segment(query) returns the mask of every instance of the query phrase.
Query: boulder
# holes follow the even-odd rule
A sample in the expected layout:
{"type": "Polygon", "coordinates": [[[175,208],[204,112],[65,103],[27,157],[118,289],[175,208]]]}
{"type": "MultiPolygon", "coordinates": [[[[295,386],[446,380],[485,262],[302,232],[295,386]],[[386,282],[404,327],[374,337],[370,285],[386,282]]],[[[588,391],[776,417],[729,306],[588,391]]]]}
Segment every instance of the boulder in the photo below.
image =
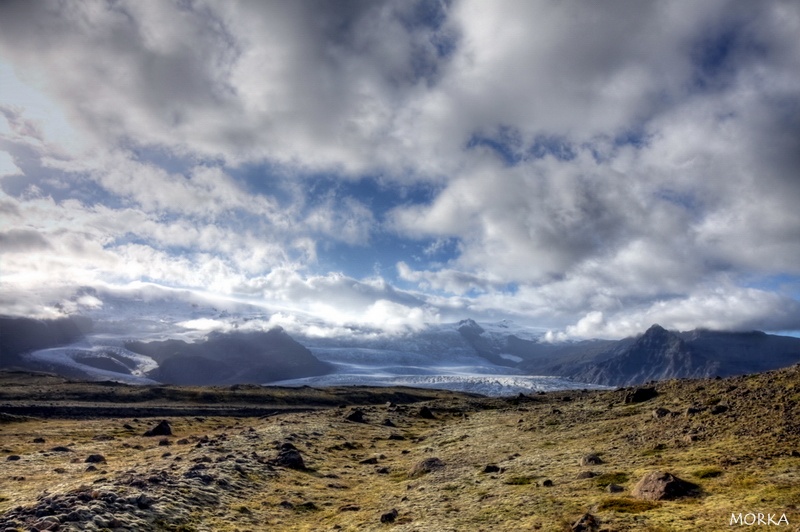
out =
{"type": "Polygon", "coordinates": [[[297,470],[305,470],[306,468],[302,456],[298,450],[294,449],[287,449],[281,451],[277,457],[273,462],[276,465],[297,470]]]}
{"type": "Polygon", "coordinates": [[[154,427],[145,432],[143,435],[147,437],[164,436],[168,436],[172,435],[171,427],[168,421],[162,420],[154,427]]]}
{"type": "Polygon", "coordinates": [[[654,471],[644,476],[636,485],[631,492],[632,496],[636,498],[648,500],[671,500],[684,497],[695,496],[699,493],[699,487],[692,483],[683,480],[668,472],[658,471],[654,471]]]}
{"type": "Polygon", "coordinates": [[[625,395],[624,400],[624,404],[632,404],[644,402],[652,399],[658,396],[658,393],[655,388],[649,387],[645,387],[641,388],[636,388],[625,395]]]}
{"type": "Polygon", "coordinates": [[[366,420],[364,416],[364,412],[359,409],[353,409],[344,417],[348,421],[360,423],[366,423],[366,420]]]}
{"type": "Polygon", "coordinates": [[[424,406],[422,407],[421,407],[418,413],[418,416],[424,419],[436,419],[435,416],[428,406],[424,406]]]}

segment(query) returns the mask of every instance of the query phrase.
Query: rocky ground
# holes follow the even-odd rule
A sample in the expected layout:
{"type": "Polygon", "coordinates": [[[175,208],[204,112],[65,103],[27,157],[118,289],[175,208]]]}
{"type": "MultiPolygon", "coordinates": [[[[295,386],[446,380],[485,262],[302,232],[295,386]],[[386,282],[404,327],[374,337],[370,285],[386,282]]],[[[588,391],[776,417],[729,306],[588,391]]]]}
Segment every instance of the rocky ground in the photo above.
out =
{"type": "Polygon", "coordinates": [[[559,392],[493,399],[427,391],[346,389],[321,392],[309,389],[260,391],[257,387],[200,389],[160,387],[160,391],[110,385],[90,385],[21,374],[0,375],[0,530],[163,530],[167,531],[334,530],[460,531],[465,530],[730,530],[732,514],[743,521],[771,516],[778,529],[800,531],[800,366],[764,374],[715,380],[669,381],[635,389],[559,392]],[[170,412],[159,427],[160,418],[143,415],[170,412]]]}

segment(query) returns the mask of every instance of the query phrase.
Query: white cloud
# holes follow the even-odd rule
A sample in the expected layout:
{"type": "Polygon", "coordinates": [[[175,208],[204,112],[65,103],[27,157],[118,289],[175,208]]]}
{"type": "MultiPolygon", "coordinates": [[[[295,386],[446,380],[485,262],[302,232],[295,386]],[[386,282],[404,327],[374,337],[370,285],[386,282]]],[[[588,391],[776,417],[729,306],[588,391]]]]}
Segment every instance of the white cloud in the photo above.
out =
{"type": "Polygon", "coordinates": [[[318,324],[320,337],[353,323],[395,330],[459,313],[529,319],[570,336],[625,334],[656,320],[667,326],[784,327],[798,314],[792,294],[747,288],[752,279],[800,275],[800,184],[800,121],[797,110],[800,81],[800,9],[792,3],[690,2],[577,5],[566,3],[463,0],[429,5],[440,8],[437,21],[414,20],[416,5],[408,2],[154,2],[95,0],[77,3],[7,2],[0,9],[0,84],[4,89],[0,123],[0,216],[5,288],[19,293],[36,286],[61,298],[61,284],[126,283],[138,279],[251,296],[324,317],[318,324]],[[399,279],[415,292],[399,290],[386,283],[316,270],[331,242],[368,248],[378,233],[422,242],[407,257],[393,258],[399,279]],[[362,196],[311,192],[317,177],[352,184],[368,176],[390,187],[426,180],[436,187],[428,203],[414,196],[385,214],[383,204],[362,196]]]}
{"type": "Polygon", "coordinates": [[[15,164],[12,157],[8,152],[0,151],[0,179],[7,176],[18,175],[23,174],[22,170],[15,164]]]}

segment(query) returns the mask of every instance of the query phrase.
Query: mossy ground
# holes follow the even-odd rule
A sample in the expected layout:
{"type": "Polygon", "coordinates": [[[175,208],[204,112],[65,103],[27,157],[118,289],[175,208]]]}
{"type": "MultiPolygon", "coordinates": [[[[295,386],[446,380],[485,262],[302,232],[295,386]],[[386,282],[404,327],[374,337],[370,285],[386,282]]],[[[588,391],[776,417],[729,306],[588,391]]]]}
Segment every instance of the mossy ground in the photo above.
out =
{"type": "Polygon", "coordinates": [[[167,446],[141,435],[156,419],[31,420],[0,424],[1,460],[12,453],[21,459],[3,462],[4,475],[0,478],[0,512],[33,505],[43,493],[62,493],[82,487],[128,489],[120,480],[164,471],[178,479],[167,489],[159,485],[146,486],[156,502],[150,524],[153,530],[434,530],[566,530],[585,512],[593,513],[605,530],[730,530],[731,513],[785,514],[791,526],[781,529],[800,530],[800,411],[795,397],[800,371],[797,367],[767,374],[722,380],[674,381],[658,384],[659,397],[636,405],[624,405],[625,390],[602,392],[562,392],[507,399],[442,397],[427,403],[437,417],[433,421],[416,416],[420,404],[364,406],[367,423],[345,422],[346,408],[330,408],[258,418],[184,416],[171,418],[174,435],[167,446]],[[640,477],[653,470],[666,470],[701,487],[700,497],[655,502],[635,500],[629,493],[640,477]],[[290,442],[301,451],[307,470],[294,470],[268,464],[282,442],[290,442]],[[217,481],[207,484],[183,475],[204,456],[217,481]],[[415,464],[430,456],[443,460],[445,467],[414,479],[407,474],[415,464]],[[102,453],[107,461],[88,473],[85,456],[102,453]],[[581,467],[580,458],[596,452],[604,463],[581,467]],[[379,517],[394,508],[399,512],[393,524],[382,524],[379,517]],[[660,406],[675,413],[658,419],[651,413],[660,406]],[[725,403],[727,411],[713,415],[708,405],[725,403]],[[486,464],[496,464],[502,471],[484,474],[486,464]],[[622,485],[623,493],[608,493],[610,483],[622,485]],[[69,446],[71,453],[49,451],[56,445],[69,446]],[[586,470],[598,474],[592,478],[578,478],[586,470]],[[687,416],[687,407],[698,407],[701,411],[687,416]],[[388,417],[396,427],[382,424],[388,417]],[[32,443],[39,436],[47,443],[32,443]]]}

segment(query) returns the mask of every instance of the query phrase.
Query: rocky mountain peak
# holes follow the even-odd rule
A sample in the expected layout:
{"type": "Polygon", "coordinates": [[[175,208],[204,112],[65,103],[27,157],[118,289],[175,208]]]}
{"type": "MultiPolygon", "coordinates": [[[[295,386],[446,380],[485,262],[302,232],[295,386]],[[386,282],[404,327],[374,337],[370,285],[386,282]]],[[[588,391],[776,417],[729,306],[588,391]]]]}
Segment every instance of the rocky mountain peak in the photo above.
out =
{"type": "Polygon", "coordinates": [[[638,338],[636,345],[647,347],[651,349],[656,348],[662,348],[669,345],[675,345],[683,343],[678,335],[669,331],[657,324],[654,324],[638,338]]]}
{"type": "Polygon", "coordinates": [[[476,322],[473,319],[469,318],[458,322],[458,330],[463,333],[470,332],[479,335],[486,331],[476,322]]]}

